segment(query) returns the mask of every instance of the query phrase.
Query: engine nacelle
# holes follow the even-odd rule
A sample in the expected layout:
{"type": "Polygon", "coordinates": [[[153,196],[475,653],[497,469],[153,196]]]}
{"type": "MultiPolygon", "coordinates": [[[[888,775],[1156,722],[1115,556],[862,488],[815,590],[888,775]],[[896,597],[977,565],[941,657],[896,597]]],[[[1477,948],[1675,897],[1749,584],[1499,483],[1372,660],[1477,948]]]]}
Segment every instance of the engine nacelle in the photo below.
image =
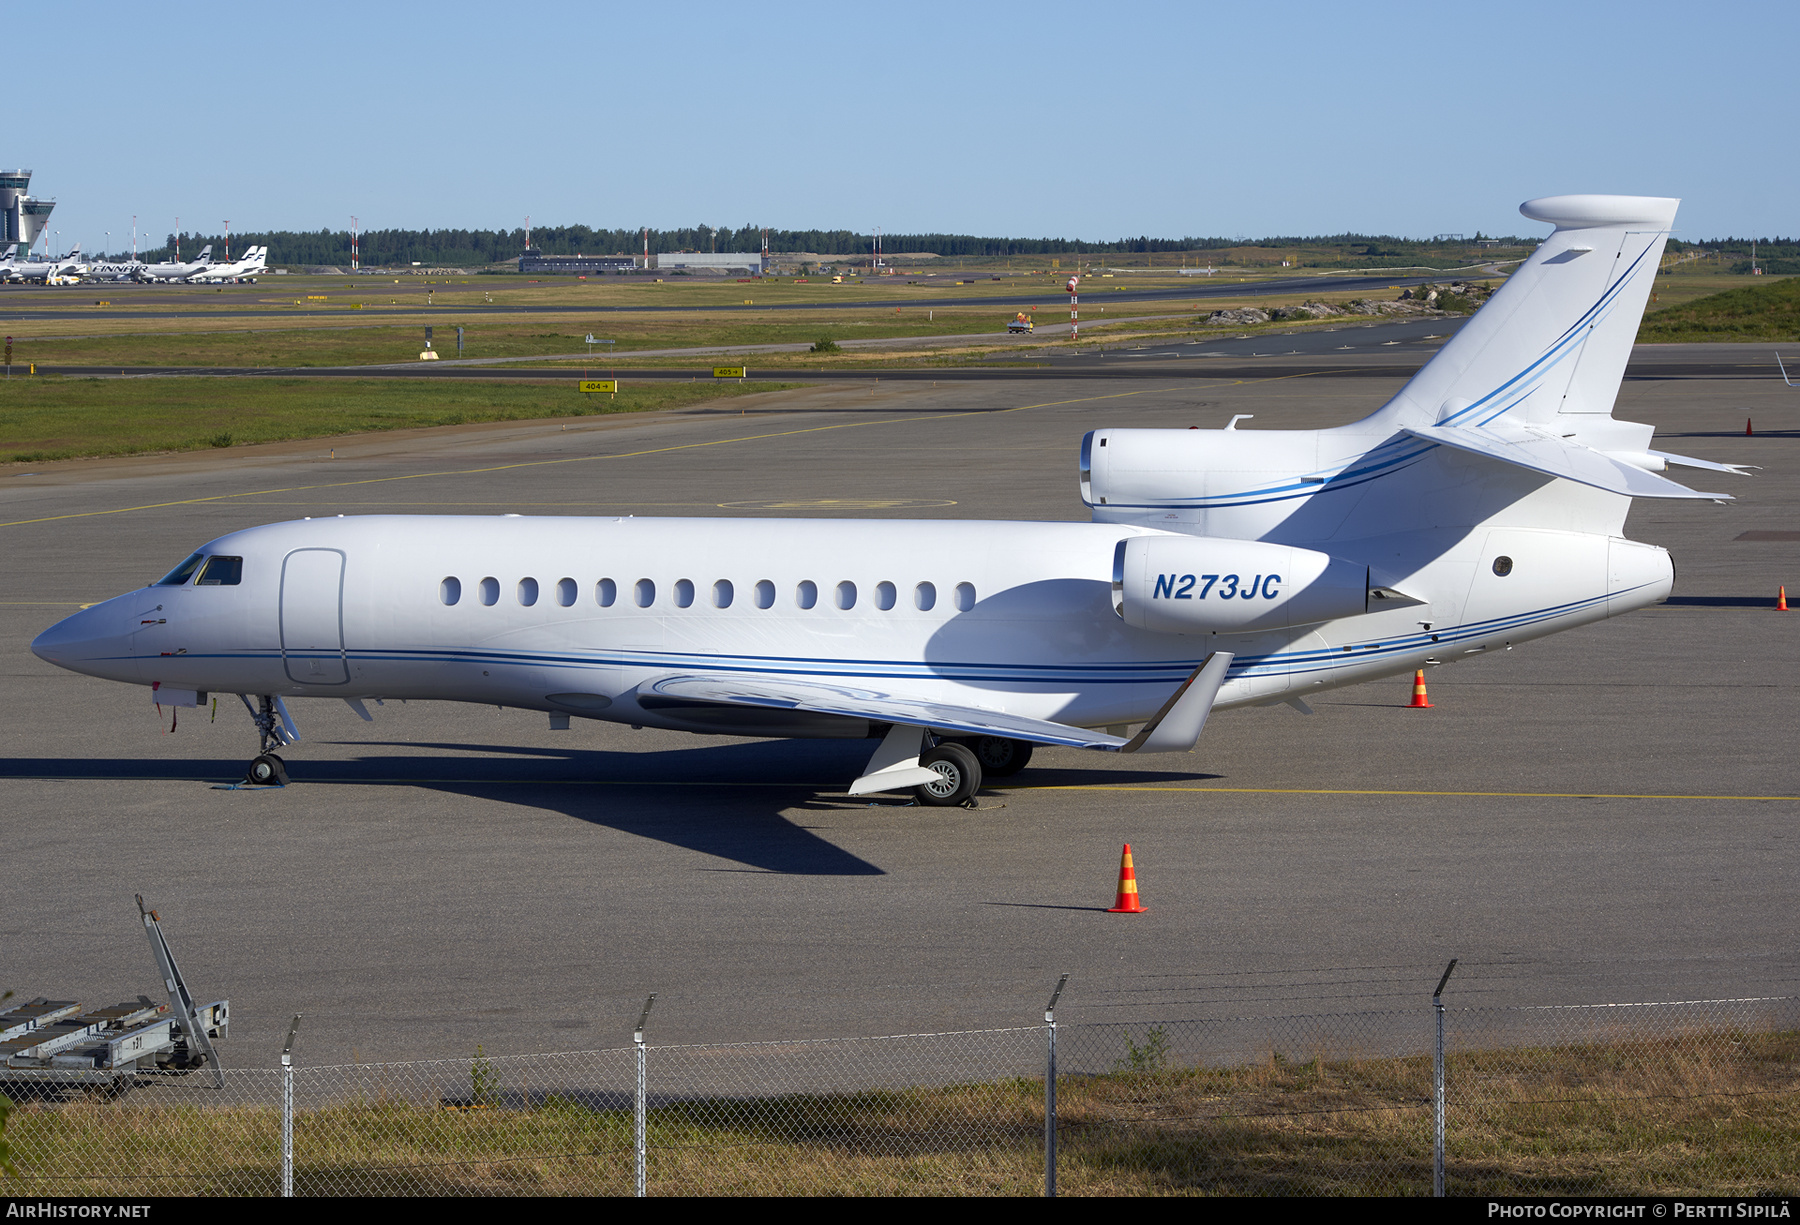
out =
{"type": "Polygon", "coordinates": [[[1119,542],[1115,550],[1112,595],[1115,612],[1130,626],[1156,632],[1184,634],[1256,632],[1305,625],[1368,612],[1369,576],[1367,565],[1336,559],[1314,550],[1256,541],[1172,535],[1132,537],[1119,542]]]}

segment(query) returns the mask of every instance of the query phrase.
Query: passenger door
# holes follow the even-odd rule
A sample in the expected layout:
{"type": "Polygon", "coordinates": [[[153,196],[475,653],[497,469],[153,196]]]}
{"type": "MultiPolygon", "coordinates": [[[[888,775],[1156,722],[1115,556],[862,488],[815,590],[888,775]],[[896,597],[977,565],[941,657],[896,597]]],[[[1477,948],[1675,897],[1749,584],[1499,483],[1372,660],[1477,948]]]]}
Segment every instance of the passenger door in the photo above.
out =
{"type": "Polygon", "coordinates": [[[336,549],[302,549],[289,553],[283,563],[280,602],[280,632],[284,664],[288,677],[302,684],[327,685],[347,683],[349,677],[345,659],[342,626],[342,595],[345,555],[336,549]]]}

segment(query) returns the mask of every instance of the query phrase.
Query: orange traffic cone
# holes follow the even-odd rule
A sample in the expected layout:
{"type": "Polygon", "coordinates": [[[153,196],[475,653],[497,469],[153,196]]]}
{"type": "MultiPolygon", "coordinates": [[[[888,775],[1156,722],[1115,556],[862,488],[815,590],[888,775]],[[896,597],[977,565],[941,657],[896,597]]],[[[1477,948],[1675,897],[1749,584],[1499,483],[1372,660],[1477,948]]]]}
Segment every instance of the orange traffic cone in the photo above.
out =
{"type": "Polygon", "coordinates": [[[1416,670],[1413,686],[1412,699],[1407,708],[1431,708],[1433,704],[1428,699],[1423,669],[1416,670]]]}
{"type": "Polygon", "coordinates": [[[1776,607],[1776,611],[1789,611],[1785,594],[1785,585],[1779,587],[1778,600],[1776,607]]]}
{"type": "Polygon", "coordinates": [[[1144,913],[1144,908],[1140,906],[1130,845],[1126,843],[1124,847],[1121,861],[1117,894],[1115,906],[1109,909],[1108,913],[1144,913]]]}

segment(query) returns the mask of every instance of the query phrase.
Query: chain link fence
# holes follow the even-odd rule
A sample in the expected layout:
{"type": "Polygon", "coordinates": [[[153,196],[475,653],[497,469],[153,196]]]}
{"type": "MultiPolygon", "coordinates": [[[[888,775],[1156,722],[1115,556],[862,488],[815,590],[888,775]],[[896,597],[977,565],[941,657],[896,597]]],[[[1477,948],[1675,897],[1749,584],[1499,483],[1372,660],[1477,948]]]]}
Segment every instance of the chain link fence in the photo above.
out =
{"type": "MultiPolygon", "coordinates": [[[[1196,1019],[1132,1025],[1067,1025],[797,1042],[628,1047],[557,1054],[225,1072],[222,1089],[207,1076],[143,1076],[127,1089],[41,1082],[0,1084],[19,1105],[6,1128],[18,1176],[0,1179],[5,1191],[37,1196],[298,1195],[1043,1194],[1053,1153],[1056,1190],[1063,1194],[1432,1195],[1435,1171],[1434,1013],[1426,1008],[1332,1015],[1196,1019]],[[1046,1066],[1053,1032],[1057,1063],[1053,1128],[1047,1128],[1046,1066]]],[[[1449,1195],[1769,1194],[1800,1185],[1800,997],[1665,1004],[1445,1010],[1443,1187],[1449,1195]]]]}
{"type": "Polygon", "coordinates": [[[1644,1004],[1448,1010],[1445,1192],[1454,1195],[1661,1195],[1696,1192],[1735,1197],[1795,1193],[1800,1184],[1800,1003],[1795,996],[1644,1004]]]}

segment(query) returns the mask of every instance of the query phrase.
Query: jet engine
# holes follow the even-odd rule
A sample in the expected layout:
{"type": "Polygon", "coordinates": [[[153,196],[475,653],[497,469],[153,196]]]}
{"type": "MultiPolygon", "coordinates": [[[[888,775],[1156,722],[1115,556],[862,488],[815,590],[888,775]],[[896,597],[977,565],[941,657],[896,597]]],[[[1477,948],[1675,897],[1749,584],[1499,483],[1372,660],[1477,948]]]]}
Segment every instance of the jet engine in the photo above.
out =
{"type": "Polygon", "coordinates": [[[1263,542],[1209,537],[1170,535],[1131,537],[1115,546],[1112,589],[1114,611],[1130,626],[1155,632],[1185,634],[1256,632],[1305,625],[1368,612],[1369,575],[1367,565],[1337,559],[1315,550],[1263,542]]]}

